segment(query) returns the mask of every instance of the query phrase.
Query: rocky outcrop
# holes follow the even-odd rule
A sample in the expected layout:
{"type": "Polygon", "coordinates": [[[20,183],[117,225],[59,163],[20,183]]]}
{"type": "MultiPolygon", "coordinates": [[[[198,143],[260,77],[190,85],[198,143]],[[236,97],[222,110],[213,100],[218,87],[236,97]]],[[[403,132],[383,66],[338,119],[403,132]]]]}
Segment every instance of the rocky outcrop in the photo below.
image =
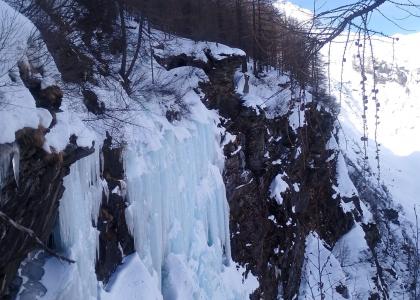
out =
{"type": "Polygon", "coordinates": [[[107,183],[108,193],[104,193],[97,224],[97,228],[100,232],[99,237],[99,247],[98,256],[96,264],[96,272],[98,280],[107,283],[110,277],[122,261],[122,258],[134,252],[134,240],[129,231],[126,223],[125,214],[125,210],[127,206],[126,199],[126,188],[124,180],[124,170],[122,156],[123,147],[112,145],[112,138],[107,134],[107,138],[104,142],[102,150],[103,156],[103,176],[107,183]]]}
{"type": "MultiPolygon", "coordinates": [[[[62,196],[64,191],[63,178],[69,173],[71,165],[78,160],[94,152],[94,148],[78,147],[73,138],[73,143],[69,142],[68,146],[61,153],[47,153],[42,148],[45,131],[42,127],[37,129],[24,128],[16,133],[16,143],[19,150],[20,161],[18,165],[19,171],[15,170],[16,164],[12,163],[10,157],[5,159],[10,159],[6,173],[1,185],[0,198],[0,210],[18,223],[32,230],[42,241],[46,243],[52,231],[57,215],[59,200],[62,196]]],[[[0,221],[0,234],[1,238],[0,249],[0,295],[9,295],[13,292],[8,288],[14,278],[20,263],[28,253],[37,247],[37,242],[26,233],[18,230],[6,223],[0,221]]],[[[11,145],[0,145],[0,153],[6,153],[1,150],[11,145]]]]}
{"type": "Polygon", "coordinates": [[[88,111],[96,115],[100,115],[104,114],[106,110],[105,105],[104,103],[100,101],[97,95],[92,91],[88,89],[83,89],[82,92],[83,97],[83,101],[88,111]]]}

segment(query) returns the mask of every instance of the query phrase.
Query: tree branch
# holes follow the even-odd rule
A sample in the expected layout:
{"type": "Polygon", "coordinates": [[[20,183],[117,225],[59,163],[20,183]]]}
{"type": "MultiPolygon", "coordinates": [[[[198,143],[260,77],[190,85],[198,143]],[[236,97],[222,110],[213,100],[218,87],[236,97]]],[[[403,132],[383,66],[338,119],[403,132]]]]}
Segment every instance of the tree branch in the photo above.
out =
{"type": "Polygon", "coordinates": [[[0,220],[10,225],[14,228],[28,235],[33,239],[34,239],[36,243],[48,253],[53,256],[56,257],[61,260],[65,261],[69,263],[75,263],[75,261],[71,259],[61,255],[57,253],[47,246],[34,232],[34,231],[18,223],[11,218],[6,214],[4,212],[0,211],[0,220]]]}
{"type": "MultiPolygon", "coordinates": [[[[362,8],[352,12],[347,16],[342,18],[344,19],[339,23],[337,27],[335,27],[330,35],[324,40],[320,42],[319,49],[323,48],[322,47],[330,42],[342,33],[348,25],[352,23],[354,19],[360,17],[369,13],[376,9],[387,1],[388,0],[375,0],[374,2],[368,5],[363,5],[363,7],[362,8]]],[[[315,17],[316,18],[331,13],[331,11],[329,12],[324,12],[321,14],[315,17]]]]}

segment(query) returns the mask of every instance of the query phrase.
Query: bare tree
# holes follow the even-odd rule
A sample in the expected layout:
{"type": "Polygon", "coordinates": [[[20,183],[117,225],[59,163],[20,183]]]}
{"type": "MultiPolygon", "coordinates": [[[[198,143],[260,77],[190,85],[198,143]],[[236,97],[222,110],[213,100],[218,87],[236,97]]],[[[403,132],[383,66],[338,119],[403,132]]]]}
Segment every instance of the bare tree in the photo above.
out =
{"type": "Polygon", "coordinates": [[[397,19],[394,19],[386,15],[382,10],[384,4],[391,4],[395,10],[405,13],[407,18],[410,17],[420,17],[420,5],[411,0],[402,0],[398,1],[390,0],[355,0],[350,3],[338,6],[332,9],[316,11],[316,5],[314,0],[314,21],[313,23],[318,25],[312,27],[312,34],[315,35],[319,42],[318,46],[315,50],[319,50],[332,41],[347,29],[353,29],[356,31],[363,31],[367,34],[378,34],[384,36],[388,36],[387,34],[371,28],[368,21],[373,13],[379,14],[397,27],[403,30],[407,30],[400,25],[397,19]]]}
{"type": "Polygon", "coordinates": [[[18,37],[21,31],[19,26],[16,21],[18,14],[18,12],[12,13],[8,10],[4,10],[0,12],[0,77],[1,77],[8,73],[11,68],[17,63],[17,60],[12,58],[17,54],[14,48],[16,48],[18,41],[18,37]]]}
{"type": "Polygon", "coordinates": [[[118,6],[120,23],[121,33],[121,64],[120,68],[119,73],[123,81],[123,87],[129,94],[131,89],[130,77],[138,60],[142,45],[145,20],[144,16],[141,17],[138,25],[136,42],[132,45],[130,45],[130,33],[127,29],[131,28],[127,24],[126,20],[127,18],[127,8],[126,4],[124,0],[118,0],[117,2],[118,6]],[[134,50],[130,58],[130,48],[133,48],[134,50]],[[128,64],[128,62],[131,58],[131,60],[128,64]]]}

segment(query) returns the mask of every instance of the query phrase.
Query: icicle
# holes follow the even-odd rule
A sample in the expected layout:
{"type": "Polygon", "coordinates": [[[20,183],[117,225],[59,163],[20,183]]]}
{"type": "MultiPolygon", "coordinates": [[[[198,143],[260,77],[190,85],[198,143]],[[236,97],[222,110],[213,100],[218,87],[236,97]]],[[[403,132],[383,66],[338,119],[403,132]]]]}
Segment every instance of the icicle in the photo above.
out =
{"type": "Polygon", "coordinates": [[[18,147],[16,145],[16,151],[14,151],[12,155],[13,155],[12,160],[13,172],[16,184],[19,186],[19,175],[20,159],[20,155],[18,147]]]}
{"type": "MultiPolygon", "coordinates": [[[[109,190],[108,185],[105,179],[101,179],[100,182],[104,193],[107,201],[109,200],[109,194],[110,194],[109,190]]],[[[113,191],[112,192],[113,194],[113,191]]]]}
{"type": "Polygon", "coordinates": [[[14,178],[17,185],[19,182],[19,171],[20,153],[18,145],[15,142],[10,144],[6,144],[0,145],[0,187],[2,187],[3,181],[8,175],[10,165],[12,162],[13,174],[14,178]]]}
{"type": "Polygon", "coordinates": [[[96,223],[98,216],[102,198],[103,186],[100,176],[100,160],[98,152],[100,148],[96,146],[96,152],[82,159],[71,166],[70,174],[64,178],[65,191],[60,201],[59,214],[59,225],[60,243],[67,256],[75,260],[76,262],[68,287],[61,292],[60,299],[97,299],[98,295],[97,288],[98,284],[95,273],[95,264],[98,247],[99,232],[91,225],[96,223]]]}
{"type": "Polygon", "coordinates": [[[151,273],[157,273],[162,283],[163,292],[165,297],[165,288],[170,294],[172,275],[172,267],[181,265],[185,268],[188,261],[197,267],[189,276],[195,288],[203,293],[203,299],[212,299],[216,289],[221,290],[220,271],[231,262],[229,226],[229,211],[224,184],[220,168],[223,164],[223,157],[220,152],[218,137],[214,124],[197,124],[191,137],[182,141],[178,140],[173,132],[167,131],[162,141],[162,148],[156,151],[148,151],[139,146],[131,147],[126,151],[124,160],[127,177],[127,191],[130,204],[127,214],[128,223],[134,235],[136,249],[151,273]],[[220,285],[219,287],[213,286],[208,282],[220,285]]]}

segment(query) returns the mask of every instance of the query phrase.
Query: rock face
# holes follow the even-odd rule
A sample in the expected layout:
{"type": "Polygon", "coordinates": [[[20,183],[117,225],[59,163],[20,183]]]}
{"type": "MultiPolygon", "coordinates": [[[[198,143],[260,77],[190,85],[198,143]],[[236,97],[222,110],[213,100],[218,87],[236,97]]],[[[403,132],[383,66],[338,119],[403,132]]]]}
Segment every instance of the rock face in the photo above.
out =
{"type": "MultiPolygon", "coordinates": [[[[413,272],[413,247],[403,226],[393,232],[391,223],[398,226],[398,211],[394,208],[386,192],[373,187],[365,174],[359,173],[360,168],[347,162],[353,170],[350,177],[360,195],[344,196],[337,192],[339,176],[337,172],[341,152],[329,146],[330,141],[335,139],[335,118],[329,97],[315,94],[312,102],[302,103],[297,100],[291,101],[289,113],[280,117],[268,118],[262,110],[257,111],[243,105],[240,96],[236,94],[233,80],[235,71],[240,69],[242,62],[241,57],[229,57],[219,61],[209,59],[209,65],[204,69],[210,80],[200,86],[205,95],[204,102],[210,109],[217,109],[222,117],[222,124],[235,139],[225,145],[224,152],[226,159],[224,177],[230,209],[230,223],[233,259],[241,264],[258,277],[260,286],[253,295],[252,299],[277,299],[279,294],[285,299],[295,299],[298,294],[303,276],[302,269],[305,259],[306,237],[313,231],[325,242],[327,248],[331,249],[356,225],[362,229],[367,246],[364,260],[373,268],[369,299],[388,299],[391,286],[399,284],[399,276],[407,276],[407,285],[415,284],[404,272],[396,274],[396,261],[406,264],[409,272],[413,272]],[[281,204],[270,196],[270,187],[273,181],[279,174],[289,187],[282,195],[281,204]],[[292,128],[290,124],[291,114],[300,112],[303,121],[299,128],[292,128]],[[366,211],[362,209],[362,201],[370,207],[374,219],[366,220],[366,211]],[[398,255],[390,261],[390,250],[398,255]],[[343,206],[349,205],[353,208],[344,210],[343,206]]],[[[349,289],[343,283],[334,289],[345,298],[349,296],[349,289]]]]}
{"type": "Polygon", "coordinates": [[[57,85],[53,85],[44,87],[42,86],[42,82],[40,78],[33,76],[34,72],[41,72],[37,70],[29,62],[25,64],[21,63],[18,64],[19,68],[20,77],[25,85],[29,90],[33,96],[36,102],[36,106],[44,108],[48,110],[53,114],[58,111],[61,105],[63,94],[62,90],[57,85]]]}
{"type": "MultiPolygon", "coordinates": [[[[9,160],[9,165],[1,186],[0,197],[0,210],[18,223],[32,230],[42,241],[47,242],[56,220],[59,201],[64,191],[63,179],[69,172],[72,163],[94,152],[93,148],[83,148],[71,143],[61,153],[46,153],[42,148],[45,130],[41,128],[37,129],[24,128],[16,133],[16,143],[19,149],[20,157],[18,177],[15,181],[13,165],[9,160]]],[[[0,245],[0,295],[10,295],[9,285],[12,281],[21,262],[29,252],[37,246],[33,238],[4,222],[0,222],[0,236],[2,237],[0,245]]],[[[11,145],[0,145],[2,149],[11,145]]],[[[1,148],[0,153],[4,153],[1,148]]]]}
{"type": "Polygon", "coordinates": [[[102,149],[103,157],[103,168],[102,172],[109,191],[107,195],[104,193],[97,224],[97,228],[100,232],[99,239],[99,247],[98,258],[96,266],[97,279],[106,283],[117,267],[122,262],[122,258],[134,252],[134,240],[128,230],[125,217],[126,201],[126,189],[124,179],[124,170],[122,158],[123,147],[112,146],[112,138],[108,135],[105,141],[102,149]]]}
{"type": "MultiPolygon", "coordinates": [[[[360,217],[361,210],[344,213],[340,205],[340,196],[332,197],[335,193],[333,187],[336,182],[336,158],[327,163],[329,157],[334,154],[334,150],[327,150],[327,144],[331,137],[334,127],[334,116],[315,102],[304,105],[297,102],[293,104],[305,114],[306,123],[295,131],[290,127],[288,115],[271,119],[267,118],[264,113],[242,105],[241,97],[236,94],[233,81],[234,73],[243,63],[243,58],[232,56],[219,61],[209,59],[209,65],[203,69],[209,77],[209,82],[200,84],[205,96],[204,103],[211,109],[217,109],[222,117],[222,124],[236,139],[225,146],[226,163],[224,177],[230,209],[230,223],[233,259],[247,267],[259,280],[260,286],[253,295],[252,299],[277,299],[280,290],[285,299],[292,299],[297,295],[301,280],[305,249],[305,239],[309,232],[315,232],[332,247],[338,239],[350,230],[356,217],[360,217]],[[290,187],[300,183],[298,187],[292,188],[283,194],[283,203],[280,205],[270,197],[270,186],[276,176],[283,173],[289,175],[284,179],[290,187]]],[[[177,65],[167,59],[164,65],[177,65]]]]}

